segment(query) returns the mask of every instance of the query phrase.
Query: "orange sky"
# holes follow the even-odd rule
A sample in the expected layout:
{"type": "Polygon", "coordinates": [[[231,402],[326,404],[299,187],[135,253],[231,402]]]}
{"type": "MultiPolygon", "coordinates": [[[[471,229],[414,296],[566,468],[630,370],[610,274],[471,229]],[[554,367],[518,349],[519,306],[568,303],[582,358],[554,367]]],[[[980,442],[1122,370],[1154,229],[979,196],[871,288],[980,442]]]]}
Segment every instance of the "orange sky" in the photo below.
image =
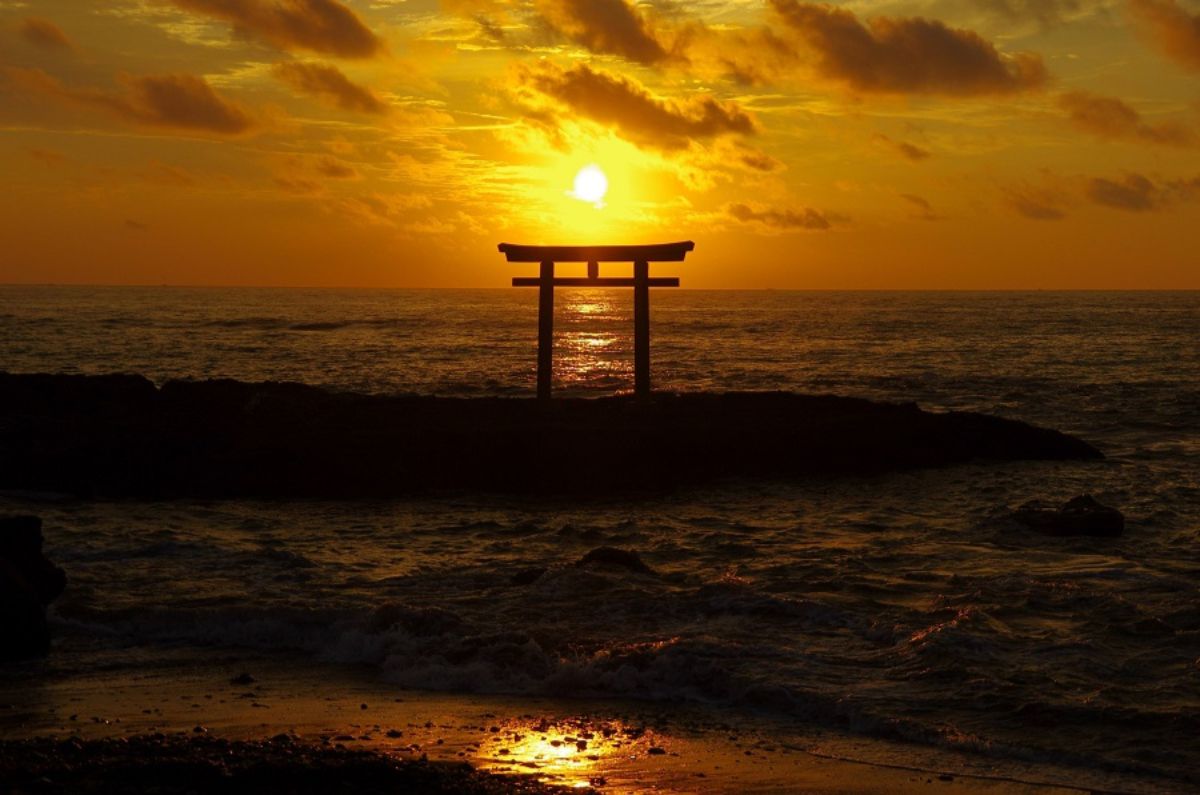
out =
{"type": "Polygon", "coordinates": [[[787,0],[109,0],[0,0],[0,282],[398,286],[502,286],[517,271],[496,252],[496,243],[618,243],[696,240],[687,264],[657,267],[692,287],[865,288],[1200,288],[1195,228],[1200,220],[1200,0],[885,0],[823,4],[787,0]],[[610,189],[600,206],[571,195],[575,174],[593,162],[607,174],[610,189]]]}

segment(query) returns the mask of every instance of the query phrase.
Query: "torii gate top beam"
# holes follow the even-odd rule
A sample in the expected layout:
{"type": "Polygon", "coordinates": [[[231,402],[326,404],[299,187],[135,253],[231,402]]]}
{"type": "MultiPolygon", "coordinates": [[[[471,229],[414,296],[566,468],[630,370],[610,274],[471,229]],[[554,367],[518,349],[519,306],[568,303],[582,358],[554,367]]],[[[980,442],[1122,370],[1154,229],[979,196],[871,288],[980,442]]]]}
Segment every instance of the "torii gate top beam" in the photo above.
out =
{"type": "Polygon", "coordinates": [[[687,253],[695,249],[692,240],[673,243],[641,245],[569,246],[542,246],[501,243],[498,250],[505,254],[508,262],[676,262],[683,261],[687,253]]]}

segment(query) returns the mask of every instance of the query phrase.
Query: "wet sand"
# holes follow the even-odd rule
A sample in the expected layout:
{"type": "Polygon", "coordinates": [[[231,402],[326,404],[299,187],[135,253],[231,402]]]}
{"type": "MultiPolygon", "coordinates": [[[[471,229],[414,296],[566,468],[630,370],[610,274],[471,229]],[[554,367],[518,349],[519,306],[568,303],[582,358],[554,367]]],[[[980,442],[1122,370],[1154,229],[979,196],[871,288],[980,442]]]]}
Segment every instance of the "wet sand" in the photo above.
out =
{"type": "Polygon", "coordinates": [[[170,791],[188,791],[181,770],[231,767],[220,781],[250,787],[266,769],[286,777],[302,770],[316,782],[332,770],[367,792],[373,786],[409,787],[409,791],[526,791],[530,783],[615,793],[952,792],[1019,793],[1075,792],[1111,787],[1112,779],[1090,782],[1077,771],[1006,764],[1001,768],[986,758],[861,740],[823,731],[781,732],[776,724],[740,719],[733,726],[715,713],[666,705],[449,695],[400,690],[345,666],[313,665],[300,670],[274,659],[222,657],[207,667],[172,661],[167,655],[133,675],[120,667],[80,676],[53,675],[22,682],[21,671],[10,672],[0,684],[0,769],[33,771],[64,787],[41,784],[29,791],[94,790],[108,770],[124,777],[148,755],[177,762],[134,774],[170,791]],[[470,763],[473,773],[455,765],[430,768],[426,763],[470,763]],[[24,760],[41,759],[34,769],[24,760]]]}

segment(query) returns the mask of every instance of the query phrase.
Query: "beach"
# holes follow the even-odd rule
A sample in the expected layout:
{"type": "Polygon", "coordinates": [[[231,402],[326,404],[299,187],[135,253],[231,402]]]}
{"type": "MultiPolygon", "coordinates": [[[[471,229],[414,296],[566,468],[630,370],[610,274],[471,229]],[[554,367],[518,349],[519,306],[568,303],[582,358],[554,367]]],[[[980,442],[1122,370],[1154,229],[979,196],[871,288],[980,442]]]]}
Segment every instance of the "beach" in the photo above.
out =
{"type": "MultiPolygon", "coordinates": [[[[169,653],[150,663],[142,659],[134,676],[122,669],[84,677],[41,674],[42,687],[18,690],[7,676],[0,691],[0,771],[23,767],[33,749],[46,754],[49,779],[62,762],[78,776],[88,755],[126,762],[176,756],[193,764],[272,761],[272,747],[302,751],[305,767],[335,771],[344,762],[336,752],[372,752],[402,762],[464,763],[497,776],[494,792],[529,791],[536,781],[573,790],[589,787],[605,792],[729,793],[738,792],[925,792],[1046,793],[1090,791],[1089,781],[1076,779],[1071,787],[1047,783],[1069,772],[1044,766],[1001,766],[961,754],[933,753],[915,746],[864,741],[849,734],[793,727],[789,732],[769,722],[741,719],[730,725],[719,713],[686,707],[629,702],[600,705],[566,699],[450,695],[382,686],[361,668],[325,664],[297,668],[274,659],[217,652],[204,665],[169,653]]],[[[391,782],[368,767],[361,775],[342,776],[367,790],[391,782]]],[[[161,786],[188,787],[187,776],[167,771],[161,786]]],[[[449,776],[445,791],[472,791],[462,781],[449,776]]],[[[1121,779],[1097,777],[1090,784],[1117,784],[1121,779]]],[[[426,792],[398,774],[395,782],[426,792]]]]}

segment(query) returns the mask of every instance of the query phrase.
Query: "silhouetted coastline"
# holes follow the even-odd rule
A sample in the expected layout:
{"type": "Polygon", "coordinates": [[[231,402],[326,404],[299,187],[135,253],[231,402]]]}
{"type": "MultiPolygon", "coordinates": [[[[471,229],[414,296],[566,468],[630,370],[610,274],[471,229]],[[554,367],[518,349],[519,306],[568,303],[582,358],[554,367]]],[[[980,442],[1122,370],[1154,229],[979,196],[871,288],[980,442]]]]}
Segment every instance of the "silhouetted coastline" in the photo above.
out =
{"type": "Polygon", "coordinates": [[[662,489],[730,478],[779,478],[863,475],[973,461],[1100,459],[1104,456],[1086,441],[1049,429],[977,413],[923,411],[914,403],[887,403],[840,396],[765,392],[657,394],[645,402],[628,397],[556,400],[546,404],[531,399],[364,395],[331,391],[295,383],[247,383],[229,380],[170,381],[159,387],[138,375],[0,374],[0,488],[105,497],[344,497],[395,496],[440,490],[592,494],[662,489]]]}

